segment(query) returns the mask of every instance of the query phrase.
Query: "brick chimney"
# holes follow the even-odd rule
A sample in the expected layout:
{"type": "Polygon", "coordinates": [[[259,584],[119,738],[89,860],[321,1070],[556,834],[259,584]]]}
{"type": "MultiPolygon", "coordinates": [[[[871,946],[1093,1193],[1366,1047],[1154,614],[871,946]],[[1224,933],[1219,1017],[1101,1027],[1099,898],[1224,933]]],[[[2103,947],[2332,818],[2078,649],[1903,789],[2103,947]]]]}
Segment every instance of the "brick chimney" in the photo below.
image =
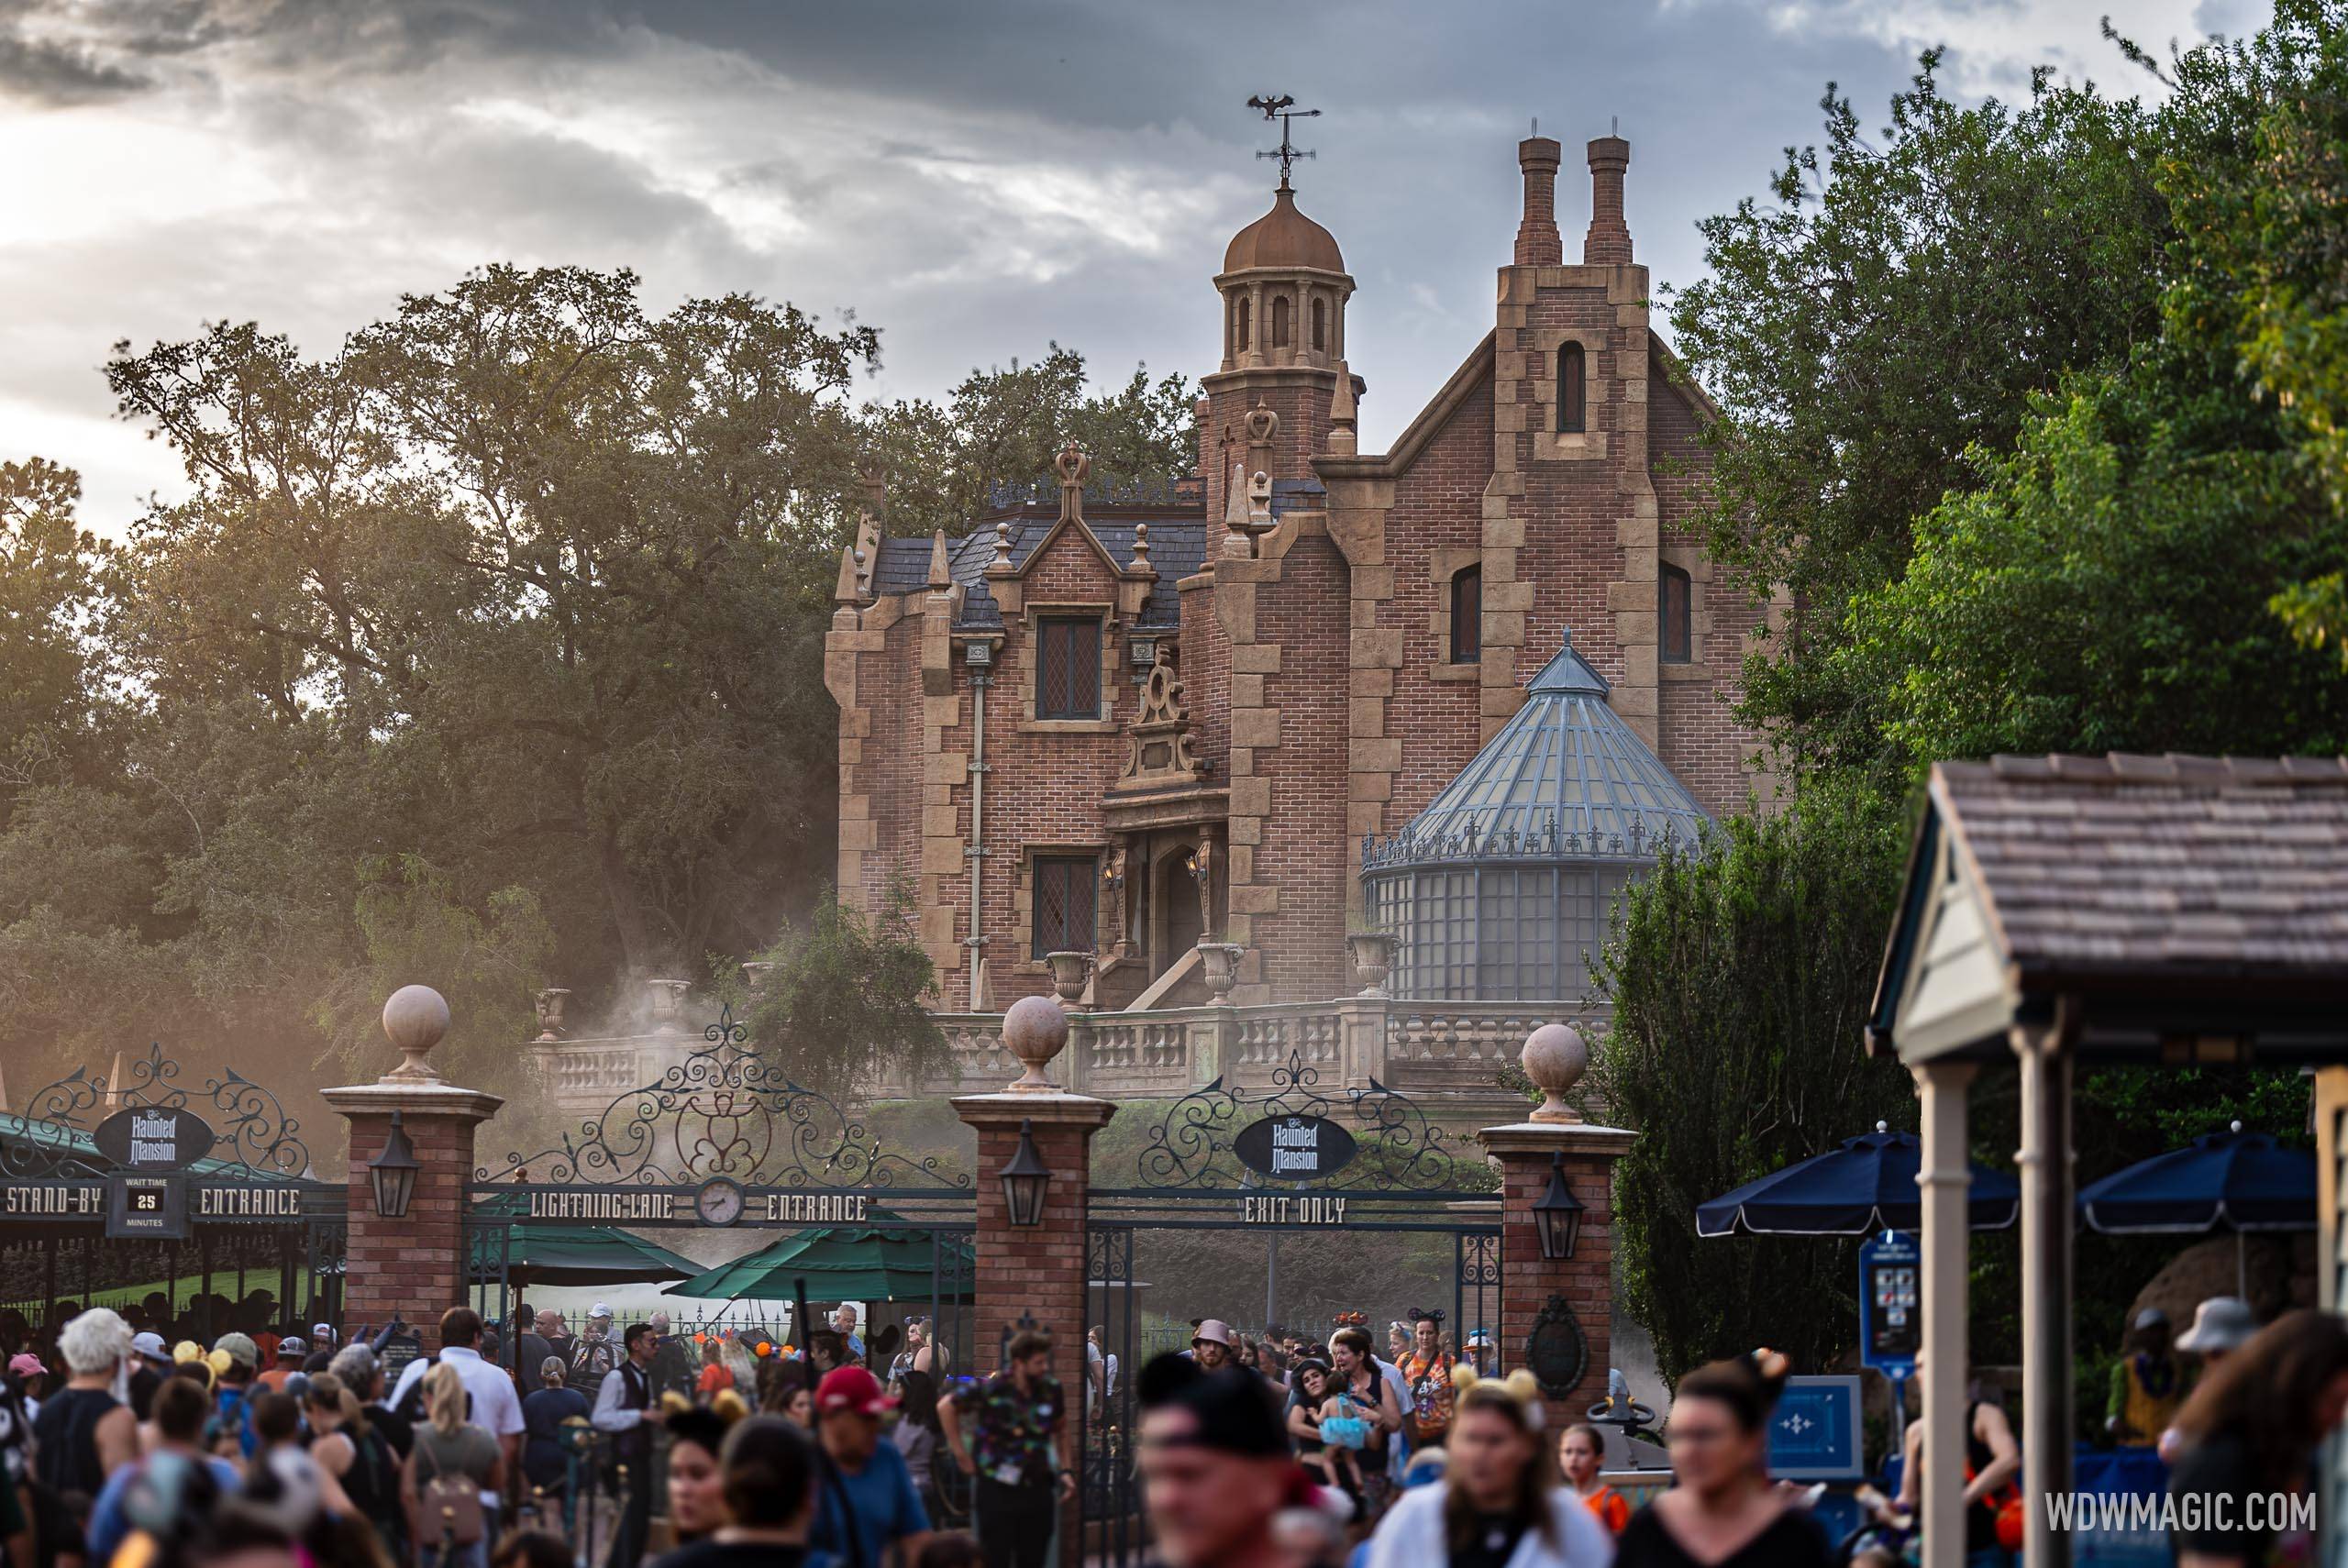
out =
{"type": "Polygon", "coordinates": [[[1588,159],[1592,177],[1593,215],[1584,239],[1583,265],[1628,265],[1633,259],[1632,239],[1623,217],[1623,179],[1631,152],[1626,139],[1611,136],[1591,140],[1588,145],[1588,159]]]}
{"type": "Polygon", "coordinates": [[[1523,181],[1523,213],[1515,239],[1513,263],[1518,266],[1554,266],[1563,264],[1562,238],[1555,218],[1555,180],[1562,161],[1562,147],[1556,139],[1534,136],[1519,143],[1519,160],[1523,181]]]}

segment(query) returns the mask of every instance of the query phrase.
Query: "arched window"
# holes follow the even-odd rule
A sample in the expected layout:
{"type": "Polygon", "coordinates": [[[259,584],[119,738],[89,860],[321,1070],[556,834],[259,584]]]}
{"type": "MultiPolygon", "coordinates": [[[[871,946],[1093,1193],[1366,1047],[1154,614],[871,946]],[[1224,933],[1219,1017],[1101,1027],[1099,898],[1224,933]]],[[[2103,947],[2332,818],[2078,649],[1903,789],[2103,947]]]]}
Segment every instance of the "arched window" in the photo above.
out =
{"type": "Polygon", "coordinates": [[[1480,656],[1480,566],[1470,566],[1455,572],[1450,585],[1450,611],[1451,614],[1449,662],[1456,665],[1479,663],[1480,656]]]}
{"type": "Polygon", "coordinates": [[[1252,331],[1252,300],[1244,296],[1237,300],[1235,307],[1235,342],[1236,352],[1246,352],[1251,348],[1252,331]]]}
{"type": "Polygon", "coordinates": [[[1271,316],[1271,347],[1276,349],[1288,348],[1290,345],[1290,302],[1288,296],[1283,294],[1273,297],[1271,316]]]}
{"type": "Polygon", "coordinates": [[[1586,382],[1584,349],[1579,343],[1569,342],[1560,347],[1557,357],[1556,427],[1559,433],[1583,433],[1586,429],[1586,382]]]}
{"type": "Polygon", "coordinates": [[[1667,564],[1661,568],[1659,588],[1659,659],[1666,663],[1688,663],[1692,661],[1691,579],[1687,571],[1667,564]]]}
{"type": "Polygon", "coordinates": [[[1311,303],[1310,317],[1311,328],[1311,347],[1315,351],[1326,351],[1326,302],[1316,296],[1311,303]]]}

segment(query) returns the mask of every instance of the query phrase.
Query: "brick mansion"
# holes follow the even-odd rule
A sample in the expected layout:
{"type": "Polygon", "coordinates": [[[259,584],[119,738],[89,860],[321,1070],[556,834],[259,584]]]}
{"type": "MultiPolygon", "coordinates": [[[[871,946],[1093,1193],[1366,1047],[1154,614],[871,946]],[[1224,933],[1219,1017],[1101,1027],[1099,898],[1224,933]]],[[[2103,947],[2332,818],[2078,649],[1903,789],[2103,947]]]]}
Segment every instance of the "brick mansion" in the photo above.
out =
{"type": "Polygon", "coordinates": [[[1687,525],[1705,469],[1703,399],[1650,329],[1649,284],[1623,214],[1628,143],[1609,136],[1588,144],[1590,220],[1571,263],[1555,214],[1561,144],[1536,136],[1518,147],[1524,195],[1490,330],[1385,453],[1357,450],[1357,410],[1367,385],[1346,356],[1354,282],[1334,235],[1301,211],[1285,175],[1268,213],[1232,237],[1216,277],[1223,359],[1202,380],[1195,480],[1158,497],[1088,493],[1084,454],[1060,454],[1058,492],[1016,496],[955,538],[892,537],[878,509],[843,560],[825,674],[839,708],[839,883],[844,899],[873,908],[894,878],[911,879],[947,1009],[995,1013],[1021,996],[1054,991],[1089,1013],[1323,1002],[1360,992],[1471,1003],[1579,999],[1610,897],[1657,851],[1769,785],[1727,702],[1762,608],[1715,575],[1687,525]]]}

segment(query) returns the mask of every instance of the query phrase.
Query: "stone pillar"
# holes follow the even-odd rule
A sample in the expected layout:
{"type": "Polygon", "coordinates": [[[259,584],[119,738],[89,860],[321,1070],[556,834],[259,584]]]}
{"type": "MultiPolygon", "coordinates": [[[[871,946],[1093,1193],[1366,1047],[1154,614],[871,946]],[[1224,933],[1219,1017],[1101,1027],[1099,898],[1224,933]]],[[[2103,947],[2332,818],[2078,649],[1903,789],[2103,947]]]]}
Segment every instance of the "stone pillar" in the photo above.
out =
{"type": "Polygon", "coordinates": [[[1912,1066],[1921,1104],[1922,1143],[1918,1180],[1922,1192],[1922,1286],[1923,1364],[1918,1375],[1923,1400],[1922,1485],[1919,1518],[1923,1540],[1922,1568],[1961,1568],[1966,1555],[1962,1497],[1966,1439],[1968,1211],[1967,1089],[1977,1069],[1971,1063],[1938,1059],[1912,1066]]]}
{"type": "Polygon", "coordinates": [[[2074,1182],[2071,1125],[2072,1054],[2066,1047],[2064,1008],[2052,1026],[2015,1028],[2010,1040],[2019,1058],[2021,1101],[2021,1178],[2024,1384],[2032,1392],[2024,1405],[2022,1441],[2025,1568],[2066,1568],[2071,1559],[2071,1535],[2055,1530],[2039,1497],[2073,1490],[2074,1386],[2071,1336],[2074,1182]]]}
{"type": "MultiPolygon", "coordinates": [[[[1030,997],[1016,1001],[1003,1018],[1004,1046],[1028,1068],[1022,1079],[1002,1092],[954,1098],[956,1114],[977,1132],[977,1231],[972,1371],[983,1376],[999,1370],[999,1347],[1004,1329],[1028,1318],[1053,1336],[1052,1369],[1072,1404],[1080,1399],[1086,1368],[1089,1162],[1091,1139],[1115,1113],[1108,1100],[1066,1092],[1044,1077],[1043,1069],[1067,1045],[1067,1017],[1051,999],[1030,997]],[[1012,1227],[999,1173],[1015,1155],[1024,1123],[1051,1176],[1040,1225],[1012,1227]]],[[[1079,1503],[1072,1499],[1061,1509],[1060,1560],[1065,1568],[1080,1568],[1083,1556],[1079,1503]]],[[[1063,1431],[1061,1458],[1069,1468],[1080,1468],[1078,1418],[1072,1407],[1063,1431]]]]}
{"type": "Polygon", "coordinates": [[[428,987],[408,986],[393,993],[383,1009],[383,1028],[404,1060],[375,1083],[325,1089],[321,1096],[348,1120],[348,1231],[344,1305],[345,1321],[376,1327],[398,1316],[421,1333],[426,1352],[436,1350],[439,1315],[466,1299],[465,1201],[474,1168],[474,1131],[504,1103],[499,1097],[451,1085],[424,1061],[446,1032],[449,1018],[447,1001],[428,987]],[[393,1220],[376,1214],[371,1161],[383,1147],[396,1112],[420,1166],[406,1215],[393,1220]]]}
{"type": "Polygon", "coordinates": [[[1588,1048],[1571,1027],[1552,1022],[1532,1032],[1520,1057],[1526,1073],[1547,1098],[1523,1122],[1482,1129],[1477,1138],[1501,1165],[1502,1179],[1502,1255],[1499,1364],[1504,1370],[1534,1365],[1531,1346],[1545,1312],[1568,1311],[1580,1331],[1588,1353],[1580,1375],[1569,1387],[1543,1382],[1548,1431],[1559,1431],[1605,1394],[1611,1352],[1611,1186],[1614,1164],[1629,1150],[1634,1132],[1589,1123],[1561,1099],[1587,1068],[1588,1048]],[[1572,1257],[1545,1258],[1534,1208],[1547,1191],[1556,1155],[1561,1157],[1564,1180],[1584,1209],[1572,1257]]]}

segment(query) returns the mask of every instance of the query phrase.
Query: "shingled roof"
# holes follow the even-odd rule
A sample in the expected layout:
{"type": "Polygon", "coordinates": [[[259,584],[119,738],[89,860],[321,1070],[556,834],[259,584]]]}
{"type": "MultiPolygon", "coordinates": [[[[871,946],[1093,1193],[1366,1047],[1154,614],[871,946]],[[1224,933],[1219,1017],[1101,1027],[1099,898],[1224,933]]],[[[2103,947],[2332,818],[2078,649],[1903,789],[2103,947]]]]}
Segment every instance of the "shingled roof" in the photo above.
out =
{"type": "Polygon", "coordinates": [[[2261,759],[2118,756],[2012,757],[1937,764],[1899,920],[1888,947],[1868,1034],[1877,1045],[1891,1034],[1945,1040],[2021,1014],[2054,995],[2129,998],[2143,1012],[2138,1030],[2158,1032],[2164,1006],[2181,1028],[2206,1005],[2250,1000],[2287,1010],[2326,1005],[2348,1017],[2348,757],[2261,759]]]}

